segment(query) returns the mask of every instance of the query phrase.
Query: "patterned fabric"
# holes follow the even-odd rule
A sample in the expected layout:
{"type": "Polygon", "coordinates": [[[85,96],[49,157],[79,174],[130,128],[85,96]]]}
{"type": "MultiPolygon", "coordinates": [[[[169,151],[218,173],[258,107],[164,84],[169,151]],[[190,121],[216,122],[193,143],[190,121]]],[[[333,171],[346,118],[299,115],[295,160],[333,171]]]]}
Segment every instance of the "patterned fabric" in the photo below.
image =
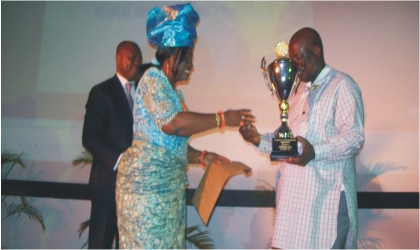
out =
{"type": "Polygon", "coordinates": [[[199,20],[199,16],[190,3],[176,5],[166,6],[162,9],[156,7],[148,13],[146,29],[148,41],[152,44],[157,46],[158,49],[164,47],[194,47],[194,42],[197,36],[196,29],[196,25],[199,20]]]}
{"type": "Polygon", "coordinates": [[[124,152],[118,167],[118,173],[116,189],[116,195],[118,222],[120,237],[120,248],[128,249],[141,248],[152,249],[161,248],[185,248],[186,207],[185,192],[187,181],[186,171],[187,163],[187,146],[188,137],[179,137],[165,134],[160,128],[169,122],[177,113],[183,111],[179,100],[183,100],[182,93],[176,94],[163,72],[152,66],[142,78],[138,86],[133,110],[134,118],[134,137],[132,146],[124,152]]]}
{"type": "MultiPolygon", "coordinates": [[[[347,75],[327,66],[322,70],[310,89],[304,84],[300,84],[296,95],[294,90],[290,98],[289,125],[294,136],[303,136],[314,146],[315,158],[304,167],[283,163],[279,164],[276,180],[276,218],[273,237],[272,246],[279,248],[301,248],[305,249],[318,248],[331,248],[337,236],[337,218],[341,188],[344,184],[351,226],[347,241],[347,247],[357,248],[357,199],[356,186],[355,155],[361,148],[364,142],[364,116],[363,105],[360,90],[356,83],[347,75]]],[[[269,133],[261,136],[261,142],[258,149],[266,154],[271,152],[271,139],[274,135],[269,133]]]]}
{"type": "MultiPolygon", "coordinates": [[[[135,105],[134,103],[133,112],[134,120],[133,131],[140,134],[142,139],[172,150],[182,158],[186,158],[187,150],[187,144],[189,137],[180,137],[173,135],[166,135],[161,129],[162,126],[170,122],[178,112],[183,112],[181,101],[185,102],[181,91],[175,92],[163,72],[155,67],[152,67],[147,70],[140,81],[136,90],[135,105]]],[[[134,137],[134,141],[138,138],[134,137]]]]}

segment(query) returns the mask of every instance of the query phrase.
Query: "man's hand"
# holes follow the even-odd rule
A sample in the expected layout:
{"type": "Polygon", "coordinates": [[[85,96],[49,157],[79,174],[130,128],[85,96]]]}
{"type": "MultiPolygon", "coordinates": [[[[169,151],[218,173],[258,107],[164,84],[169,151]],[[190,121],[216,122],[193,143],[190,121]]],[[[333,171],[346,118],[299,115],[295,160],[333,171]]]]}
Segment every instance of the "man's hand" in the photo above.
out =
{"type": "Polygon", "coordinates": [[[281,161],[300,166],[306,166],[308,162],[315,158],[315,152],[313,146],[304,138],[300,136],[296,136],[297,140],[302,144],[302,150],[303,148],[302,154],[298,157],[294,157],[286,158],[279,161],[281,161]]]}
{"type": "Polygon", "coordinates": [[[246,125],[244,125],[239,128],[239,131],[245,141],[252,143],[257,146],[259,145],[260,141],[260,136],[257,130],[254,125],[248,124],[246,125]]]}

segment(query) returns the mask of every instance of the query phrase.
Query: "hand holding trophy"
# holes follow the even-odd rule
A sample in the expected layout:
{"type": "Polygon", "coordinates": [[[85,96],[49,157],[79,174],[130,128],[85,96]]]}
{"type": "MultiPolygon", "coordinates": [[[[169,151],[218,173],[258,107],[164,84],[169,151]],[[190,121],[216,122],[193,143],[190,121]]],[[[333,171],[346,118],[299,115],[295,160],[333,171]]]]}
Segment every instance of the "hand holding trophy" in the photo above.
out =
{"type": "Polygon", "coordinates": [[[295,156],[299,156],[297,139],[292,137],[291,131],[287,124],[288,118],[288,113],[289,105],[287,101],[289,97],[292,87],[296,79],[297,68],[293,65],[292,61],[288,56],[288,44],[283,41],[276,45],[275,52],[278,59],[275,60],[266,67],[266,62],[264,56],[261,62],[261,69],[266,83],[270,89],[272,94],[274,91],[280,101],[279,107],[281,111],[281,119],[282,123],[275,136],[272,142],[272,151],[270,155],[270,161],[277,161],[281,159],[295,156]]]}

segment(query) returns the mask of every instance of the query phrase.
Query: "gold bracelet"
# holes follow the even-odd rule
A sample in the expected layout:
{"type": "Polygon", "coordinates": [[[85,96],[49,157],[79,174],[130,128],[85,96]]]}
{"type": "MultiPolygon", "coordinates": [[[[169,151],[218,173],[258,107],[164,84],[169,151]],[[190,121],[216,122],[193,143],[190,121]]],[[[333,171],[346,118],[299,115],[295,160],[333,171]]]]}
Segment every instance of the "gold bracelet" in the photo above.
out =
{"type": "Polygon", "coordinates": [[[221,121],[220,114],[218,113],[214,114],[216,115],[216,119],[217,127],[220,128],[221,121]]]}

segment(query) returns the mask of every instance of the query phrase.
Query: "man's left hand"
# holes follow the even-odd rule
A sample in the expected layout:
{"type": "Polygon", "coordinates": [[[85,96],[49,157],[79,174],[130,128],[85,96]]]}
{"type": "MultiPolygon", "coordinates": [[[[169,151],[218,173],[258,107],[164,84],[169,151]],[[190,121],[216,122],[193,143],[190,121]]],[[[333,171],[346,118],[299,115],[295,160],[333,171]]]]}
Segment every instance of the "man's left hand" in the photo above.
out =
{"type": "Polygon", "coordinates": [[[304,138],[300,136],[296,136],[297,140],[302,144],[302,154],[298,157],[292,157],[283,159],[280,161],[300,166],[306,166],[308,162],[315,158],[315,152],[313,146],[304,138]]]}

